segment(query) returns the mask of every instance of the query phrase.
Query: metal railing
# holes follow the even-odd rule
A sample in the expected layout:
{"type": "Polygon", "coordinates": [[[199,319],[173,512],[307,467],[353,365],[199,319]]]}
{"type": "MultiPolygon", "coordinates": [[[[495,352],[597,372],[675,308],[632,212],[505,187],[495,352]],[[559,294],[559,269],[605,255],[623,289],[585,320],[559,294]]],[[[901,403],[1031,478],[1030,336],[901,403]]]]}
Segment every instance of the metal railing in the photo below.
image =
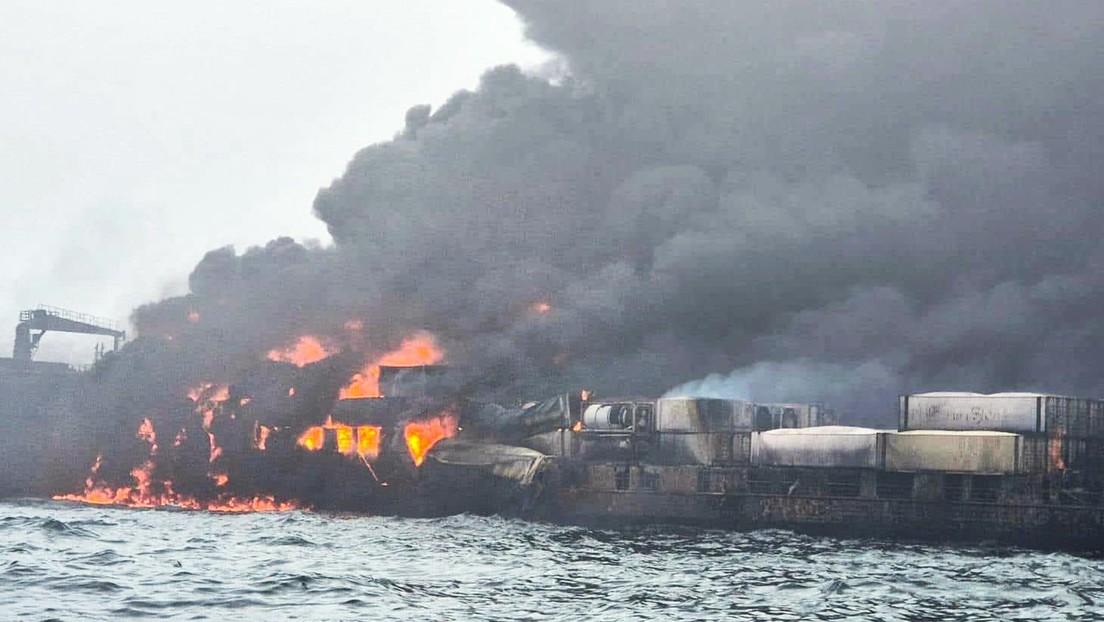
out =
{"type": "Polygon", "coordinates": [[[33,310],[25,310],[20,312],[20,321],[28,321],[32,319],[36,311],[40,311],[44,312],[48,315],[77,322],[88,324],[115,331],[122,331],[120,323],[110,319],[51,306],[39,304],[37,308],[33,310]]]}

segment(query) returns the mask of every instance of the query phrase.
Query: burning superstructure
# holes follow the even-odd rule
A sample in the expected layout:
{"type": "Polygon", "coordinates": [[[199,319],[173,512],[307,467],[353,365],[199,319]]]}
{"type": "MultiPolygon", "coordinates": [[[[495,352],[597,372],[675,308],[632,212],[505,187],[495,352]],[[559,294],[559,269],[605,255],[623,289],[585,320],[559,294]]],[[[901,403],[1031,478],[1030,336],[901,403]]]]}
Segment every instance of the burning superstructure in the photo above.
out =
{"type": "MultiPolygon", "coordinates": [[[[459,429],[458,417],[465,407],[463,400],[439,396],[432,383],[444,380],[447,369],[438,365],[445,355],[429,333],[415,332],[394,350],[357,364],[358,353],[348,353],[335,340],[308,334],[268,351],[227,377],[178,388],[179,398],[162,400],[128,426],[120,420],[117,432],[90,443],[89,470],[81,491],[56,494],[57,499],[133,507],[173,507],[227,512],[277,510],[313,507],[367,511],[410,512],[419,502],[407,491],[428,451],[441,441],[455,436],[459,429]]],[[[199,313],[189,314],[189,323],[201,322],[199,313]]]]}

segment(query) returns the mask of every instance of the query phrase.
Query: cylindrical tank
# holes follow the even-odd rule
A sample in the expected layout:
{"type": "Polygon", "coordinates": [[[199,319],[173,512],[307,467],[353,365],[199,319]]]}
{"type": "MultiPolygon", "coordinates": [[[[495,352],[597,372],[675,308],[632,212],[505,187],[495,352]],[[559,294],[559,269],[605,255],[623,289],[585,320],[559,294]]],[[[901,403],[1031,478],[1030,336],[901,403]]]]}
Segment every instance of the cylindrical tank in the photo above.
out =
{"type": "Polygon", "coordinates": [[[583,413],[583,426],[588,429],[595,430],[622,430],[630,428],[633,423],[632,404],[608,403],[590,404],[583,413]]]}

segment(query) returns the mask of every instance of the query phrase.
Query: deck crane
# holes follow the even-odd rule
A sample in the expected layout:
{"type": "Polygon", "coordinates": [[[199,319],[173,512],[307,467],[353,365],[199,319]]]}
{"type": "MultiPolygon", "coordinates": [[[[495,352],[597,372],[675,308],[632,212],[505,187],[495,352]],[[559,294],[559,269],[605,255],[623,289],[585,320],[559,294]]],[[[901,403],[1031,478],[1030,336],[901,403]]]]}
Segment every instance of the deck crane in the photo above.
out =
{"type": "Polygon", "coordinates": [[[126,332],[119,329],[115,322],[85,314],[48,306],[40,305],[35,309],[21,311],[16,329],[13,356],[14,360],[31,361],[42,337],[48,331],[90,334],[109,336],[114,339],[113,349],[117,350],[126,339],[126,332]]]}

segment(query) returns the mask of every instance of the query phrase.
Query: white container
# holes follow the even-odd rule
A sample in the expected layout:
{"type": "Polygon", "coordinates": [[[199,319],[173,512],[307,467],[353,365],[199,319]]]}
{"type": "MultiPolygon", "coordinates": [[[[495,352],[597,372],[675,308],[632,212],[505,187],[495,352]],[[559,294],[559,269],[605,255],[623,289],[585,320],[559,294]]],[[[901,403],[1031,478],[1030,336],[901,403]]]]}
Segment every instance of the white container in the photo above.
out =
{"type": "Polygon", "coordinates": [[[1104,438],[1104,404],[1101,400],[1034,393],[1003,393],[989,394],[942,392],[902,396],[900,400],[899,430],[989,430],[1029,434],[1033,433],[1046,434],[1051,437],[1104,438]]]}
{"type": "Polygon", "coordinates": [[[1046,431],[1046,419],[1044,415],[1044,396],[1039,394],[1001,394],[987,395],[972,393],[939,392],[902,396],[900,400],[899,430],[992,430],[1008,432],[1033,433],[1046,431]]]}
{"type": "Polygon", "coordinates": [[[922,430],[893,433],[886,437],[884,466],[887,471],[914,472],[941,472],[979,474],[1012,474],[1023,471],[1023,436],[1013,433],[993,431],[968,431],[922,430]]]}
{"type": "Polygon", "coordinates": [[[890,432],[867,428],[843,426],[819,426],[819,427],[779,429],[753,434],[751,450],[753,464],[760,466],[835,467],[850,468],[882,468],[885,438],[890,432]]]}

